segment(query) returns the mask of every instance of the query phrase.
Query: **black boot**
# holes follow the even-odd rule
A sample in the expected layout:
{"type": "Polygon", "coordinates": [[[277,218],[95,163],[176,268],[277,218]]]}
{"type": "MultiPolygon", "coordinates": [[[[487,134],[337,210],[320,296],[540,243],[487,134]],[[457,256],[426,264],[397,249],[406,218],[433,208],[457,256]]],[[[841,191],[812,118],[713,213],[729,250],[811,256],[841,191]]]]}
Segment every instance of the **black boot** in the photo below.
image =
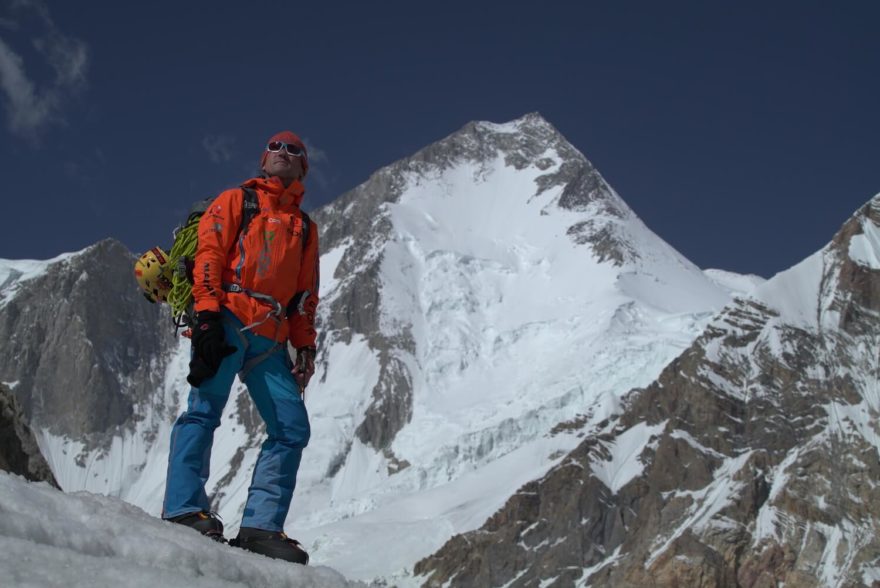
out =
{"type": "Polygon", "coordinates": [[[165,520],[192,528],[218,542],[227,543],[223,534],[223,525],[215,513],[203,512],[193,512],[177,516],[165,520]]]}
{"type": "Polygon", "coordinates": [[[285,533],[262,530],[262,529],[242,527],[239,532],[238,536],[230,541],[230,545],[236,546],[250,551],[270,557],[304,565],[308,564],[309,556],[298,541],[288,538],[285,533]]]}

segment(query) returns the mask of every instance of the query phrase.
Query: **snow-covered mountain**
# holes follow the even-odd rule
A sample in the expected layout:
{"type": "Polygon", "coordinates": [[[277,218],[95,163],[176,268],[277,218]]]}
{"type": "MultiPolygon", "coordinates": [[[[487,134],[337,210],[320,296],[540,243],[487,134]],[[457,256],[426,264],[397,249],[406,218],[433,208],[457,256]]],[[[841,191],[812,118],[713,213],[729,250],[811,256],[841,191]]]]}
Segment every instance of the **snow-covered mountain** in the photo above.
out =
{"type": "MultiPolygon", "coordinates": [[[[451,536],[477,529],[525,483],[544,475],[581,442],[582,435],[620,412],[625,392],[651,384],[671,360],[690,346],[712,316],[749,283],[732,275],[703,273],[645,227],[590,163],[545,120],[533,113],[508,124],[475,123],[374,174],[366,182],[315,213],[322,246],[319,367],[306,398],[312,424],[311,444],[305,452],[287,530],[307,545],[315,562],[328,564],[355,579],[383,578],[402,585],[420,581],[411,577],[413,563],[437,551],[451,536]],[[382,558],[364,547],[365,541],[383,547],[382,558]]],[[[160,512],[171,423],[184,405],[188,341],[171,341],[169,322],[137,296],[130,276],[131,256],[114,254],[119,244],[106,242],[4,281],[0,325],[7,340],[21,341],[26,311],[39,318],[47,312],[36,301],[63,279],[68,294],[104,278],[94,271],[72,283],[68,272],[84,259],[122,266],[127,294],[108,299],[98,315],[64,297],[51,303],[69,309],[66,321],[87,326],[65,339],[71,355],[94,366],[113,360],[130,414],[110,413],[105,437],[97,440],[81,425],[57,426],[45,394],[99,400],[85,378],[36,383],[18,361],[0,364],[0,380],[18,383],[15,394],[28,399],[44,451],[62,488],[117,496],[156,516],[160,512]],[[92,321],[108,321],[127,331],[92,329],[92,321]]],[[[260,421],[240,385],[234,391],[215,442],[209,491],[230,532],[235,532],[261,438],[260,421]]],[[[58,323],[49,321],[42,336],[6,349],[36,358],[57,335],[58,323]]]]}
{"type": "Polygon", "coordinates": [[[543,477],[524,486],[480,529],[453,538],[438,552],[415,567],[428,586],[787,586],[810,587],[875,586],[880,582],[880,483],[880,440],[877,422],[880,410],[880,194],[855,213],[825,248],[726,307],[687,351],[670,363],[654,383],[625,397],[623,414],[600,424],[572,423],[586,434],[582,442],[543,477]]]}

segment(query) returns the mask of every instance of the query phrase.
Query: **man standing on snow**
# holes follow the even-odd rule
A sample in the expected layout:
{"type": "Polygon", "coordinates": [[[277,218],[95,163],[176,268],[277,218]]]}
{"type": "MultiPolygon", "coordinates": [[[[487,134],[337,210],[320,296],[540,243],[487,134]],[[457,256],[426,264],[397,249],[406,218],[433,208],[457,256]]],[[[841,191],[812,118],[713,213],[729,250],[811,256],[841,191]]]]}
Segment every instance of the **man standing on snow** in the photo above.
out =
{"type": "Polygon", "coordinates": [[[261,175],[219,195],[200,219],[195,259],[193,293],[196,318],[192,336],[192,353],[188,382],[192,385],[186,410],[175,423],[172,433],[163,518],[192,528],[223,541],[223,525],[212,512],[206,490],[213,437],[236,375],[245,383],[269,433],[256,462],[239,533],[232,544],[267,556],[305,564],[309,558],[298,542],[285,536],[283,527],[291,502],[302,453],[309,440],[310,428],[302,394],[313,372],[316,349],[315,313],[318,302],[319,264],[317,228],[299,208],[305,191],[302,182],[309,168],[305,146],[296,134],[286,131],[271,137],[261,157],[261,175]],[[292,366],[287,349],[288,340],[297,352],[292,366]],[[254,216],[243,226],[242,220],[249,205],[254,216]]]}

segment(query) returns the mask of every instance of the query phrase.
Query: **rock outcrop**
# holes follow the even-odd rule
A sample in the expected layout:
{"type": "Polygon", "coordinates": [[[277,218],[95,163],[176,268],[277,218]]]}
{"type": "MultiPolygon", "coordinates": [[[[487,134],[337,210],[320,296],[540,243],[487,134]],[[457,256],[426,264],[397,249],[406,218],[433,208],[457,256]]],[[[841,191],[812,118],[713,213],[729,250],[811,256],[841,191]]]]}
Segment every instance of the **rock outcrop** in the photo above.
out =
{"type": "Polygon", "coordinates": [[[30,428],[25,421],[24,415],[19,406],[14,395],[8,387],[0,385],[0,469],[22,476],[31,481],[45,481],[57,488],[58,486],[49,466],[41,452],[30,428]]]}

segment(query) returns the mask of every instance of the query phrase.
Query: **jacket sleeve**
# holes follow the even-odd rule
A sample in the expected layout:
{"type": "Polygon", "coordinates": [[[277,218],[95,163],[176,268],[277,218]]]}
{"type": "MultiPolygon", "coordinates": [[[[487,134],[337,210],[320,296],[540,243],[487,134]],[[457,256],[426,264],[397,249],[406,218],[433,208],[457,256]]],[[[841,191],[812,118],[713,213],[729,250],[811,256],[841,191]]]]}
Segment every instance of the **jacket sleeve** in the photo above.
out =
{"type": "Polygon", "coordinates": [[[315,327],[315,316],[319,298],[319,287],[320,283],[319,266],[318,226],[311,220],[308,240],[304,247],[303,259],[299,272],[296,292],[288,307],[289,341],[294,348],[309,347],[315,347],[317,335],[315,327]]]}
{"type": "Polygon", "coordinates": [[[194,261],[193,275],[194,283],[192,288],[195,311],[219,311],[225,296],[222,286],[222,273],[227,264],[241,220],[242,200],[241,189],[224,191],[214,200],[200,219],[198,230],[198,243],[194,261]]]}

